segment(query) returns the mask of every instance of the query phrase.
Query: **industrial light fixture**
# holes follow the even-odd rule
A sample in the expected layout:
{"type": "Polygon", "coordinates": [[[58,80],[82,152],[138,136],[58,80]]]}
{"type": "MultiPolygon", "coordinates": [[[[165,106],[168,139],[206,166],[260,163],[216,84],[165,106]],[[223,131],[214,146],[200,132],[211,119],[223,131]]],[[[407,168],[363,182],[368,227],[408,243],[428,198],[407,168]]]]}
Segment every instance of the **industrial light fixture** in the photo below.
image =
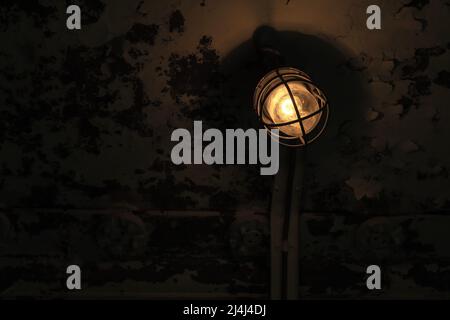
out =
{"type": "Polygon", "coordinates": [[[278,128],[279,132],[278,140],[284,145],[291,146],[304,146],[313,141],[320,136],[324,129],[328,119],[329,109],[327,99],[324,93],[315,85],[307,74],[297,69],[290,67],[281,67],[273,70],[266,74],[259,82],[255,91],[253,101],[255,110],[262,124],[268,129],[270,134],[275,134],[269,129],[278,128]]]}
{"type": "MultiPolygon", "coordinates": [[[[280,148],[280,169],[274,180],[270,213],[271,255],[271,271],[270,294],[272,299],[284,299],[295,300],[299,298],[299,262],[300,258],[299,249],[299,227],[302,202],[307,145],[314,141],[324,132],[329,116],[329,105],[325,95],[306,73],[295,68],[285,58],[280,50],[281,35],[274,29],[266,25],[257,29],[253,37],[254,43],[262,63],[261,67],[269,71],[257,84],[253,97],[253,107],[258,116],[260,122],[268,129],[268,133],[282,145],[300,148],[280,148]],[[278,129],[275,133],[270,129],[278,129]]],[[[297,65],[302,61],[290,61],[297,65]]]]}

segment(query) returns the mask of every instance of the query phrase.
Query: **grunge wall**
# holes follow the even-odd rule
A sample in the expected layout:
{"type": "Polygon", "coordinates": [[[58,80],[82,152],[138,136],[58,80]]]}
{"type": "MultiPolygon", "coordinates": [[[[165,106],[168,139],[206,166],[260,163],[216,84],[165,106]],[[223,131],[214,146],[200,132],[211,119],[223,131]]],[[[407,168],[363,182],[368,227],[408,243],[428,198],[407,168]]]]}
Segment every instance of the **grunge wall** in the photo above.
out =
{"type": "Polygon", "coordinates": [[[0,283],[1,296],[74,296],[65,290],[65,266],[77,262],[85,272],[84,289],[78,295],[89,297],[156,296],[213,296],[250,297],[268,295],[269,267],[267,219],[273,178],[260,176],[256,166],[174,166],[170,159],[170,132],[179,127],[192,128],[193,120],[202,120],[206,128],[249,128],[259,126],[251,108],[256,61],[250,43],[254,30],[265,24],[277,29],[295,43],[286,43],[286,54],[294,59],[301,46],[303,68],[318,81],[330,98],[331,119],[325,135],[308,150],[304,211],[301,227],[301,294],[303,298],[325,297],[448,297],[450,266],[450,237],[446,229],[450,207],[449,152],[446,143],[450,135],[449,87],[450,9],[449,1],[376,1],[382,11],[382,30],[370,31],[366,29],[366,9],[373,1],[228,0],[156,1],[3,1],[0,7],[0,283]],[[371,294],[365,287],[365,265],[377,263],[384,269],[383,291],[371,294]],[[82,10],[82,31],[67,31],[65,9],[68,4],[78,4],[82,10]]]}

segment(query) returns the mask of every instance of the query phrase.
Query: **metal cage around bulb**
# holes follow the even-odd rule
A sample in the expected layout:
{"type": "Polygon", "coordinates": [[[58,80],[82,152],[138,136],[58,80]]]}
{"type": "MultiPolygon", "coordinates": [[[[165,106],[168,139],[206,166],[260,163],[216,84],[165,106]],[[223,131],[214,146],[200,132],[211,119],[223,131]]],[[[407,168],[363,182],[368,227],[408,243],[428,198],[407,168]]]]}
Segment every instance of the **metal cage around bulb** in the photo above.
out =
{"type": "Polygon", "coordinates": [[[289,67],[282,67],[271,71],[262,78],[255,89],[254,98],[254,107],[260,121],[269,131],[270,135],[276,135],[270,129],[279,129],[278,139],[281,144],[294,147],[297,146],[304,146],[312,142],[320,136],[327,124],[329,112],[329,108],[326,96],[312,81],[310,77],[305,73],[297,69],[289,67]]]}

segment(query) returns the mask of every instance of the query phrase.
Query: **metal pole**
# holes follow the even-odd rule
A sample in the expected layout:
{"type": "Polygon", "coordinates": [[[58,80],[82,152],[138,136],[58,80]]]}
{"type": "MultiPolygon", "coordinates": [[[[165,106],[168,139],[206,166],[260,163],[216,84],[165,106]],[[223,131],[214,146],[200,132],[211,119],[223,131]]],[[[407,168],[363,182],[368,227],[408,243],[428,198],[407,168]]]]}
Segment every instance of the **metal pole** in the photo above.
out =
{"type": "Polygon", "coordinates": [[[288,232],[287,251],[287,300],[295,300],[299,299],[299,226],[300,218],[302,186],[304,170],[304,161],[305,151],[301,148],[297,148],[294,152],[293,178],[290,192],[291,192],[289,213],[290,211],[290,220],[288,232]]]}
{"type": "Polygon", "coordinates": [[[280,151],[280,155],[279,170],[274,179],[271,203],[270,216],[271,261],[271,266],[270,297],[274,300],[280,300],[282,297],[282,276],[283,272],[282,259],[282,249],[283,223],[286,210],[287,210],[287,201],[289,173],[289,150],[281,146],[280,151]]]}
{"type": "Polygon", "coordinates": [[[301,200],[301,189],[303,177],[304,150],[300,148],[296,149],[280,148],[280,169],[278,173],[275,177],[272,196],[271,213],[271,298],[276,300],[283,299],[295,300],[299,298],[299,219],[301,200]]]}

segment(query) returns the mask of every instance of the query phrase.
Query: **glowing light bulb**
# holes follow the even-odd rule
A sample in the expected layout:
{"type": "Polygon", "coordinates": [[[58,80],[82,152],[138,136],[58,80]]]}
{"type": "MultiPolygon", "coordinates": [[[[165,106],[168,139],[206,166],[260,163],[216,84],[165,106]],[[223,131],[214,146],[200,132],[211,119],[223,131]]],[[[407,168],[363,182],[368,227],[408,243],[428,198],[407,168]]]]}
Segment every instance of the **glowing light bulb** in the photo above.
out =
{"type": "MultiPolygon", "coordinates": [[[[297,112],[296,111],[289,92],[284,84],[280,84],[270,93],[265,103],[265,107],[271,119],[274,123],[284,123],[298,120],[297,112]]],[[[319,110],[320,106],[315,98],[301,82],[291,82],[288,84],[295,102],[300,117],[303,118],[319,110]]],[[[279,127],[280,130],[286,134],[292,136],[301,137],[303,136],[300,124],[301,123],[298,122],[279,127]]],[[[318,113],[306,119],[301,120],[306,134],[313,130],[320,121],[321,113],[318,113]]]]}
{"type": "Polygon", "coordinates": [[[295,109],[292,103],[292,101],[289,96],[289,98],[286,98],[280,102],[280,113],[281,111],[284,117],[290,118],[296,115],[295,109]]]}
{"type": "Polygon", "coordinates": [[[269,72],[261,79],[255,89],[253,100],[254,108],[262,124],[268,129],[269,134],[282,144],[287,146],[294,147],[304,146],[312,142],[322,134],[326,126],[329,115],[329,107],[326,96],[320,88],[312,82],[312,79],[305,73],[295,68],[289,67],[280,67],[269,72]]]}

